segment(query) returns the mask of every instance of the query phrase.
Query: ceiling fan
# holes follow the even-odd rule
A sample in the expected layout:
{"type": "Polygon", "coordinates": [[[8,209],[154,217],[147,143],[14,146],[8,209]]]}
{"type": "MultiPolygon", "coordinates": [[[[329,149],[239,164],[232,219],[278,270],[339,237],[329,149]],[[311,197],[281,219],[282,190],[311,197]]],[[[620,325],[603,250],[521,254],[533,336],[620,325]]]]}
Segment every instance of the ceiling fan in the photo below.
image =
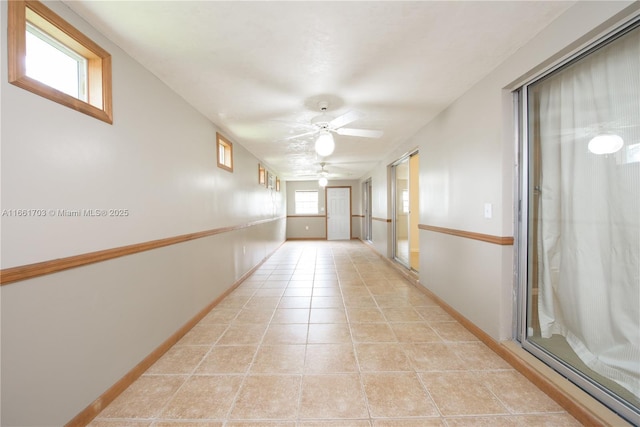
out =
{"type": "Polygon", "coordinates": [[[319,106],[321,114],[312,118],[310,122],[313,130],[305,133],[285,138],[285,140],[289,140],[317,134],[319,134],[315,148],[319,155],[325,157],[331,154],[335,146],[332,133],[340,135],[361,137],[374,138],[379,138],[383,135],[383,131],[377,130],[350,128],[345,128],[344,126],[362,117],[361,113],[354,111],[350,111],[342,115],[335,118],[327,114],[328,102],[319,102],[319,106]]]}

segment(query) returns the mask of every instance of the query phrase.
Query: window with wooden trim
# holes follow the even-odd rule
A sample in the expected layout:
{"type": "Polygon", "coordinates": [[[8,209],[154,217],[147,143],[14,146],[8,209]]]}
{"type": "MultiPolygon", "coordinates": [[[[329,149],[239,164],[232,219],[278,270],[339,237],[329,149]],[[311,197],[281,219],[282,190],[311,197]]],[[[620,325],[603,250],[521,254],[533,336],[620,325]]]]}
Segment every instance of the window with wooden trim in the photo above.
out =
{"type": "Polygon", "coordinates": [[[319,211],[318,206],[318,191],[300,190],[295,192],[295,214],[310,214],[317,215],[319,211]]]}
{"type": "Polygon", "coordinates": [[[217,161],[218,167],[222,168],[230,172],[233,172],[233,146],[231,142],[218,133],[217,136],[217,161]]]}
{"type": "Polygon", "coordinates": [[[66,21],[38,1],[29,1],[13,0],[8,2],[8,40],[9,82],[31,92],[108,123],[113,123],[112,94],[111,55],[66,21]]]}

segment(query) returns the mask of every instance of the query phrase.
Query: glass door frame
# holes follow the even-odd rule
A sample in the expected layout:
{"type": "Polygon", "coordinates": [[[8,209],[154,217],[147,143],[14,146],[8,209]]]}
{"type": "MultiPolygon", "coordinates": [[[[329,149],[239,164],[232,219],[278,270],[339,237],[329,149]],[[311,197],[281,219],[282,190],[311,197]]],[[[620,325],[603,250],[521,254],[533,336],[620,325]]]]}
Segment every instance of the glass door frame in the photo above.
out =
{"type": "Polygon", "coordinates": [[[639,413],[604,387],[539,345],[529,340],[528,320],[533,315],[529,302],[529,284],[532,279],[532,272],[529,268],[529,254],[534,247],[529,235],[529,218],[533,195],[530,190],[531,162],[528,128],[529,118],[527,109],[528,103],[527,95],[528,87],[561,68],[584,57],[640,24],[640,17],[636,16],[625,24],[603,36],[572,56],[530,78],[526,83],[513,92],[513,98],[515,115],[514,122],[516,146],[516,176],[518,183],[515,187],[516,204],[514,210],[516,221],[516,233],[514,247],[515,267],[516,271],[513,332],[515,338],[524,349],[625,419],[632,420],[637,419],[639,413]]]}

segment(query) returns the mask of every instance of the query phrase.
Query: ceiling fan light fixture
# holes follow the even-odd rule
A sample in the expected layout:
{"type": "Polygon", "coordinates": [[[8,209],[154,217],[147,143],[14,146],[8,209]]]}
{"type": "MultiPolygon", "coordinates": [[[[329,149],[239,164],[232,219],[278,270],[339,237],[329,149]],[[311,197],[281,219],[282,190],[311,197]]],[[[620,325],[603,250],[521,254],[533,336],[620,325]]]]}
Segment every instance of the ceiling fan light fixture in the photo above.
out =
{"type": "Polygon", "coordinates": [[[330,132],[325,131],[321,132],[315,144],[315,149],[318,155],[324,157],[328,156],[332,154],[335,148],[335,142],[333,136],[330,132]]]}
{"type": "Polygon", "coordinates": [[[321,187],[326,187],[327,183],[328,185],[328,180],[325,176],[319,178],[318,182],[321,187]]]}

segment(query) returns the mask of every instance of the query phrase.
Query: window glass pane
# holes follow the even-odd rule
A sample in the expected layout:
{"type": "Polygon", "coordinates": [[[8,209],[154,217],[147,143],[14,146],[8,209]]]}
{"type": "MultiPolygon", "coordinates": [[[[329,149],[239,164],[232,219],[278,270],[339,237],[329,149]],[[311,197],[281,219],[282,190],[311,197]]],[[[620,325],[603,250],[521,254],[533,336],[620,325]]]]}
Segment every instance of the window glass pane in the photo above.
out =
{"type": "Polygon", "coordinates": [[[86,100],[82,90],[84,84],[83,77],[83,70],[86,66],[86,61],[76,55],[72,56],[68,51],[60,48],[57,43],[30,25],[27,25],[26,40],[26,74],[30,77],[78,99],[86,100]]]}
{"type": "Polygon", "coordinates": [[[295,214],[318,214],[318,191],[295,191],[295,214]]]}

